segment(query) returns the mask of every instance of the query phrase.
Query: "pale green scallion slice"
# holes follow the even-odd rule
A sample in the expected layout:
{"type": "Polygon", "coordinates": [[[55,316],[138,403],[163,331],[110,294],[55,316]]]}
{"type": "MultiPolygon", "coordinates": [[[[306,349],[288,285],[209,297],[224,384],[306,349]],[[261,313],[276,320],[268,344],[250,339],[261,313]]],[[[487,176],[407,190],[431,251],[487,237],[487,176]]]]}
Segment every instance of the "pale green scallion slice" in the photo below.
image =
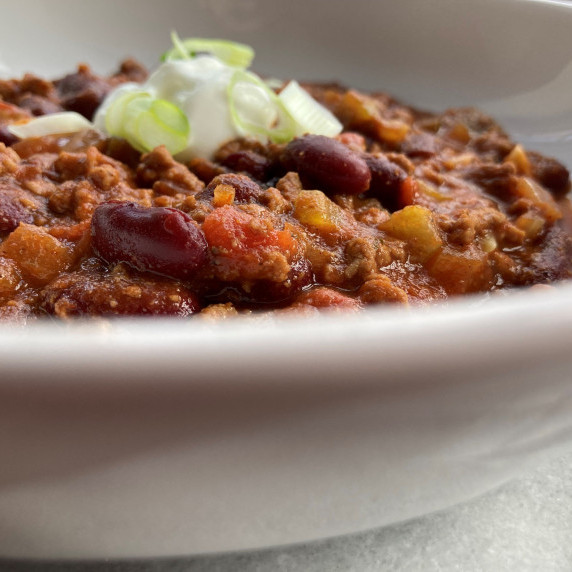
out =
{"type": "Polygon", "coordinates": [[[275,93],[257,76],[249,71],[237,70],[228,85],[228,100],[231,119],[241,134],[248,135],[263,136],[277,143],[290,141],[295,135],[295,123],[282,102],[275,93]],[[252,100],[256,98],[256,91],[263,95],[264,101],[257,108],[252,100]],[[250,105],[244,104],[250,100],[250,105]]]}
{"type": "Polygon", "coordinates": [[[30,137],[38,137],[55,134],[61,134],[72,133],[93,128],[93,124],[81,115],[75,112],[61,112],[35,118],[25,123],[12,124],[7,126],[8,131],[22,139],[30,137]]]}
{"type": "Polygon", "coordinates": [[[163,54],[160,60],[165,61],[180,59],[191,59],[202,53],[208,53],[213,55],[228,65],[245,69],[249,67],[254,57],[254,50],[248,45],[230,41],[218,39],[192,38],[181,40],[174,31],[171,36],[174,47],[163,54]]]}
{"type": "Polygon", "coordinates": [[[175,105],[165,100],[155,99],[149,94],[145,92],[138,92],[123,95],[110,105],[106,118],[106,128],[110,135],[124,138],[136,149],[141,152],[147,152],[160,145],[165,145],[172,154],[178,153],[187,146],[190,132],[189,122],[185,114],[175,105]]]}
{"type": "Polygon", "coordinates": [[[343,127],[339,120],[326,108],[317,101],[295,81],[293,80],[282,90],[278,96],[289,113],[297,124],[296,135],[301,135],[308,133],[332,137],[337,135],[342,132],[343,127]]]}
{"type": "Polygon", "coordinates": [[[140,114],[136,121],[136,125],[135,129],[138,139],[147,152],[160,145],[165,145],[171,154],[175,155],[184,149],[188,143],[190,128],[188,120],[185,114],[176,106],[168,101],[159,99],[152,102],[149,110],[140,114]]]}
{"type": "Polygon", "coordinates": [[[110,135],[118,137],[126,138],[126,134],[125,129],[127,108],[133,101],[151,99],[151,95],[142,91],[126,92],[110,103],[105,115],[105,129],[110,135]]]}
{"type": "Polygon", "coordinates": [[[169,59],[191,59],[191,56],[188,51],[185,47],[181,39],[174,30],[171,34],[171,40],[173,44],[172,53],[172,57],[165,57],[166,54],[163,55],[162,60],[165,61],[169,59]]]}

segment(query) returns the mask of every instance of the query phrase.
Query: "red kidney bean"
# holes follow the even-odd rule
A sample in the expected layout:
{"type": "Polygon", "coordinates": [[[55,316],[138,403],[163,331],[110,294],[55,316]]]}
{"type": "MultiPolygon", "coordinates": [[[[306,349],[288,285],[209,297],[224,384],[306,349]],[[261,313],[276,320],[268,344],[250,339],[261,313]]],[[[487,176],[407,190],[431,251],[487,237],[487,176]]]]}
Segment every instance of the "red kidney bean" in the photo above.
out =
{"type": "Polygon", "coordinates": [[[487,192],[502,200],[509,201],[513,199],[514,180],[516,171],[513,163],[508,163],[496,164],[479,163],[466,167],[463,171],[463,178],[476,184],[487,192]]]}
{"type": "Polygon", "coordinates": [[[0,184],[0,232],[10,232],[16,229],[20,223],[25,223],[32,224],[34,219],[32,215],[22,204],[18,199],[18,193],[0,184]]]}
{"type": "Polygon", "coordinates": [[[364,159],[370,170],[371,178],[369,190],[369,194],[379,199],[383,206],[392,210],[398,209],[397,202],[402,182],[406,179],[407,173],[398,165],[392,162],[386,157],[382,155],[377,155],[365,154],[364,159]]]}
{"type": "Polygon", "coordinates": [[[56,82],[56,86],[61,99],[61,104],[66,110],[78,112],[91,120],[97,108],[110,90],[110,86],[108,82],[92,74],[89,69],[82,68],[76,73],[68,75],[56,82]]]}
{"type": "Polygon", "coordinates": [[[311,266],[308,260],[302,257],[292,262],[290,271],[287,279],[283,282],[260,281],[252,285],[249,292],[243,294],[243,299],[248,298],[250,303],[275,304],[285,303],[314,281],[314,277],[311,266]]]}
{"type": "Polygon", "coordinates": [[[227,155],[220,163],[225,167],[234,171],[245,172],[261,182],[267,181],[270,176],[272,166],[271,161],[262,155],[253,151],[247,150],[242,150],[227,155]]]}
{"type": "Polygon", "coordinates": [[[207,261],[207,243],[202,230],[198,228],[188,215],[176,209],[163,207],[146,208],[133,203],[109,202],[99,205],[95,210],[92,221],[92,244],[95,251],[102,259],[109,263],[124,262],[141,271],[148,271],[183,280],[191,278],[207,261]]]}
{"type": "Polygon", "coordinates": [[[216,176],[227,173],[228,169],[218,164],[203,158],[194,157],[196,158],[191,159],[187,165],[190,171],[206,184],[210,183],[216,176]]]}
{"type": "Polygon", "coordinates": [[[109,87],[103,84],[99,85],[96,85],[91,88],[76,95],[62,98],[62,105],[65,110],[77,112],[85,117],[89,120],[92,120],[98,107],[99,107],[109,91],[109,87]]]}
{"type": "Polygon", "coordinates": [[[0,142],[5,144],[6,146],[10,146],[19,141],[19,138],[11,133],[5,125],[0,125],[0,142]]]}
{"type": "Polygon", "coordinates": [[[544,186],[555,195],[563,195],[567,193],[570,188],[570,174],[567,168],[555,159],[543,156],[538,153],[529,151],[527,154],[531,165],[533,176],[544,186]]]}
{"type": "Polygon", "coordinates": [[[55,113],[62,111],[62,107],[48,98],[33,94],[25,94],[17,100],[17,105],[28,111],[35,116],[40,116],[55,113]]]}
{"type": "Polygon", "coordinates": [[[264,191],[259,184],[254,181],[247,176],[234,173],[229,173],[216,176],[207,186],[206,188],[197,195],[198,199],[211,200],[214,195],[214,189],[219,185],[228,185],[233,187],[235,191],[235,202],[240,203],[248,203],[253,202],[260,198],[264,191]]]}
{"type": "Polygon", "coordinates": [[[321,190],[327,194],[360,194],[369,188],[371,177],[370,170],[363,158],[342,143],[332,138],[318,135],[306,135],[289,142],[283,152],[281,158],[283,166],[289,170],[297,171],[305,187],[321,190]]]}
{"type": "Polygon", "coordinates": [[[439,144],[437,138],[432,134],[424,132],[410,133],[402,143],[400,151],[409,157],[429,158],[435,155],[439,150],[439,144]]]}

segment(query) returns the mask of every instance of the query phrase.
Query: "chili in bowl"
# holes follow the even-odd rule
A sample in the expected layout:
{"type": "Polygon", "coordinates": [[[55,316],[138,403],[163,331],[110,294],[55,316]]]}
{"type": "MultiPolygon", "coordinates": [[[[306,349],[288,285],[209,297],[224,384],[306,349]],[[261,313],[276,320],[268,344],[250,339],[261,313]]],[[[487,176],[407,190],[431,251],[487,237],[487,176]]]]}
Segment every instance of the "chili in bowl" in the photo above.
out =
{"type": "Polygon", "coordinates": [[[518,474],[526,466],[569,446],[572,291],[570,282],[569,103],[570,7],[552,2],[342,2],[265,2],[151,3],[120,3],[103,0],[77,10],[66,0],[54,0],[47,9],[23,0],[7,9],[0,49],[3,61],[18,70],[0,82],[0,458],[0,553],[1,557],[59,559],[138,558],[261,548],[345,534],[410,518],[464,501],[518,474]],[[125,60],[114,73],[105,73],[129,54],[143,61],[125,60]],[[180,34],[169,47],[168,34],[174,27],[180,34]]]}

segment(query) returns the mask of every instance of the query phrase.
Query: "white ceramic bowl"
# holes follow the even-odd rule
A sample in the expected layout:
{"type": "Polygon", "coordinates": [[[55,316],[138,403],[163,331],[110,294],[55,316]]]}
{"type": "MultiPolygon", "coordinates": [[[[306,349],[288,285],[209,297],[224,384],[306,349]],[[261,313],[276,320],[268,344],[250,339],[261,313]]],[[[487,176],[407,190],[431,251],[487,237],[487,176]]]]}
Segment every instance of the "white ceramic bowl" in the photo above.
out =
{"type": "MultiPolygon", "coordinates": [[[[169,555],[246,549],[303,541],[375,527],[450,506],[506,480],[543,455],[572,443],[572,284],[548,292],[528,292],[481,303],[471,299],[419,310],[373,309],[359,315],[255,324],[241,321],[216,325],[160,321],[65,325],[47,324],[26,330],[0,328],[0,555],[13,557],[84,558],[169,555]]],[[[151,65],[167,45],[170,28],[182,35],[225,36],[251,43],[257,50],[256,69],[276,76],[341,80],[357,87],[383,89],[424,107],[440,109],[450,105],[476,104],[493,111],[524,143],[571,163],[572,94],[572,6],[566,2],[526,0],[404,2],[313,0],[122,1],[101,0],[88,4],[62,0],[46,3],[24,0],[3,7],[0,59],[17,71],[28,70],[54,75],[71,69],[80,60],[91,62],[97,71],[109,71],[123,56],[134,55],[151,65]]]]}

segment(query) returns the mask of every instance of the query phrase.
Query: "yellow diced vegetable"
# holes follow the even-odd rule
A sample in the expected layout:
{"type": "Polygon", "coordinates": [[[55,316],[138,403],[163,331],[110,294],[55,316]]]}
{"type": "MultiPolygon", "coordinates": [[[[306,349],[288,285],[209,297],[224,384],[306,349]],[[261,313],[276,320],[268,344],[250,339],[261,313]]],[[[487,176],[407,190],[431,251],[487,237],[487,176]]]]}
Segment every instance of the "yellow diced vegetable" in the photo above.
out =
{"type": "Polygon", "coordinates": [[[516,185],[515,194],[523,198],[529,199],[545,218],[547,222],[551,223],[562,218],[562,213],[556,202],[550,192],[545,189],[533,180],[524,176],[518,178],[516,185]]]}
{"type": "Polygon", "coordinates": [[[545,219],[539,215],[532,212],[528,212],[518,217],[514,224],[523,231],[528,239],[533,239],[538,236],[544,227],[545,219]]]}
{"type": "Polygon", "coordinates": [[[451,196],[443,193],[437,186],[430,183],[421,179],[417,179],[417,193],[425,195],[439,202],[451,200],[452,198],[451,196]]]}
{"type": "Polygon", "coordinates": [[[406,123],[398,119],[388,119],[383,117],[380,110],[379,105],[374,99],[350,90],[344,96],[344,109],[349,112],[351,124],[362,123],[367,124],[376,136],[381,140],[391,143],[398,143],[402,142],[410,131],[410,126],[406,123]]]}
{"type": "Polygon", "coordinates": [[[481,248],[483,252],[488,253],[492,252],[497,249],[498,245],[496,238],[493,234],[487,234],[481,238],[479,242],[481,248]]]}
{"type": "Polygon", "coordinates": [[[388,221],[381,225],[381,229],[394,237],[405,241],[409,248],[411,256],[413,262],[425,262],[431,258],[444,245],[438,230],[432,212],[427,208],[417,205],[411,205],[393,213],[388,221]]]}
{"type": "Polygon", "coordinates": [[[524,148],[518,143],[505,158],[505,162],[512,163],[515,167],[518,174],[530,176],[531,174],[531,166],[528,157],[524,148]]]}
{"type": "Polygon", "coordinates": [[[294,203],[294,217],[304,225],[312,227],[319,232],[328,234],[333,233],[339,230],[340,224],[344,219],[344,214],[341,208],[332,201],[322,192],[318,190],[306,190],[300,191],[294,203]]]}

